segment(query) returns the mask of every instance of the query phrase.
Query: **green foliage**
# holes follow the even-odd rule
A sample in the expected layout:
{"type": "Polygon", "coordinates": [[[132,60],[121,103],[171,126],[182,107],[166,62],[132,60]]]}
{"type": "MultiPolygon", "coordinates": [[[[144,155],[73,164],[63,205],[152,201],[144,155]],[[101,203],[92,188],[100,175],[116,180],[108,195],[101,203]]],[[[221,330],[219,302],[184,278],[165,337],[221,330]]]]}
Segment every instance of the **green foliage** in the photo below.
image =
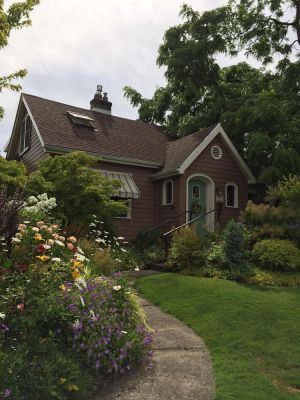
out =
{"type": "Polygon", "coordinates": [[[261,182],[271,185],[291,173],[300,174],[299,90],[300,62],[298,58],[288,58],[294,47],[289,43],[291,30],[300,34],[300,14],[296,12],[296,3],[291,0],[281,2],[270,0],[231,0],[227,6],[200,13],[183,4],[180,14],[183,20],[180,24],[169,28],[166,32],[158,53],[157,64],[165,69],[166,86],[158,88],[151,99],[145,98],[135,90],[129,87],[124,88],[125,95],[134,107],[138,107],[140,118],[147,122],[163,125],[169,134],[179,137],[195,132],[202,128],[221,122],[234,144],[246,160],[251,169],[261,182]],[[217,58],[219,54],[235,55],[242,50],[267,64],[277,52],[285,58],[279,63],[276,71],[252,67],[244,62],[223,68],[218,65],[217,58]],[[287,22],[290,12],[294,14],[292,22],[287,22]],[[285,11],[289,4],[291,11],[285,11]]]}
{"type": "Polygon", "coordinates": [[[208,265],[222,268],[220,267],[226,266],[226,260],[224,250],[224,243],[222,242],[213,242],[207,251],[207,261],[208,265]]]}
{"type": "Polygon", "coordinates": [[[195,227],[186,227],[174,233],[168,255],[168,258],[166,266],[169,270],[182,271],[186,269],[198,271],[205,267],[206,262],[205,253],[205,248],[204,241],[199,238],[196,231],[195,227]]]}
{"type": "Polygon", "coordinates": [[[271,239],[265,239],[255,244],[253,249],[252,254],[255,260],[259,261],[260,265],[265,268],[272,269],[277,269],[286,271],[299,270],[300,268],[300,251],[294,243],[287,240],[271,239]]]}
{"type": "Polygon", "coordinates": [[[254,274],[246,279],[245,282],[252,285],[265,287],[269,286],[276,287],[300,287],[300,273],[291,273],[274,271],[270,270],[268,271],[256,268],[254,274]]]}
{"type": "Polygon", "coordinates": [[[13,194],[17,189],[24,189],[27,180],[25,167],[23,163],[13,160],[8,161],[0,155],[0,187],[4,185],[9,195],[13,194]]]}
{"type": "MultiPolygon", "coordinates": [[[[24,0],[26,1],[12,3],[6,11],[4,9],[4,0],[0,0],[0,48],[5,48],[8,44],[8,39],[12,30],[15,29],[19,29],[27,26],[31,24],[31,19],[30,21],[29,15],[33,8],[41,2],[38,0],[24,0]]],[[[18,84],[12,82],[17,79],[24,78],[28,72],[23,69],[5,76],[0,76],[0,93],[5,89],[16,91],[20,91],[22,87],[18,84]]],[[[0,121],[3,117],[4,113],[3,107],[0,107],[0,121]]]]}
{"type": "Polygon", "coordinates": [[[57,157],[50,157],[40,162],[37,170],[30,175],[29,185],[29,189],[33,194],[46,192],[50,196],[56,198],[58,206],[55,210],[54,216],[63,220],[64,224],[81,223],[86,225],[92,221],[95,215],[103,221],[109,221],[111,217],[117,215],[124,210],[125,205],[120,202],[112,200],[111,195],[116,191],[119,186],[119,182],[105,178],[95,169],[98,159],[83,152],[75,152],[57,157]]]}
{"type": "Polygon", "coordinates": [[[150,265],[154,263],[163,263],[165,260],[165,251],[161,247],[153,245],[149,247],[143,251],[143,261],[145,264],[146,265],[150,265]]]}
{"type": "Polygon", "coordinates": [[[224,252],[226,263],[231,267],[239,267],[237,266],[245,261],[243,233],[241,226],[232,219],[227,225],[224,231],[224,252]]]}

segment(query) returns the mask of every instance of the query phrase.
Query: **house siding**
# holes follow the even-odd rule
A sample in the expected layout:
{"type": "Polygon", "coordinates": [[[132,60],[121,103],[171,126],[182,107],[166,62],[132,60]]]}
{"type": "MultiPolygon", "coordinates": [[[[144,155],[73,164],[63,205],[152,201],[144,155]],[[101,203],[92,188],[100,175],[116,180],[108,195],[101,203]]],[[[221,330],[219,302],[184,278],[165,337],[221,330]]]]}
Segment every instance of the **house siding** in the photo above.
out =
{"type": "Polygon", "coordinates": [[[33,125],[31,135],[31,140],[29,149],[19,157],[19,160],[23,162],[29,172],[32,172],[36,167],[37,162],[47,157],[49,154],[45,153],[44,149],[42,145],[35,129],[33,125]]]}
{"type": "Polygon", "coordinates": [[[100,161],[97,165],[97,169],[132,174],[134,180],[141,194],[140,199],[132,199],[132,214],[130,219],[124,218],[114,218],[113,222],[117,235],[121,235],[127,240],[133,240],[139,232],[156,225],[158,220],[157,215],[156,199],[157,195],[157,184],[151,180],[150,175],[156,171],[148,168],[137,167],[110,163],[100,161]]]}
{"type": "MultiPolygon", "coordinates": [[[[239,216],[241,210],[245,208],[248,198],[248,183],[247,179],[229,152],[222,140],[217,136],[191,165],[186,169],[185,174],[180,177],[179,189],[180,195],[179,203],[180,205],[180,210],[184,211],[186,208],[186,187],[188,178],[192,175],[197,173],[207,175],[214,181],[215,189],[221,189],[225,199],[225,187],[227,183],[235,183],[238,187],[238,208],[232,208],[226,207],[224,203],[220,221],[221,225],[223,226],[232,218],[236,220],[239,216]],[[211,154],[211,147],[214,145],[218,145],[222,150],[222,157],[219,161],[214,159],[211,154]]],[[[217,221],[217,217],[215,214],[215,224],[217,221]]],[[[180,221],[184,222],[183,217],[180,221]]]]}

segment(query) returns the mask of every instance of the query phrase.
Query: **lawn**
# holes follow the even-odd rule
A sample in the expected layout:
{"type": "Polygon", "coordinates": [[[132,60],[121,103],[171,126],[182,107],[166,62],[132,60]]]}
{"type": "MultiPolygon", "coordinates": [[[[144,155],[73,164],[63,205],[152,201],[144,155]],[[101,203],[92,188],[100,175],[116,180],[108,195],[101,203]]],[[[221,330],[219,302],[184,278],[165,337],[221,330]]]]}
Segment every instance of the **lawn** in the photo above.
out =
{"type": "Polygon", "coordinates": [[[217,390],[216,399],[221,400],[269,400],[300,399],[300,288],[270,288],[266,289],[248,286],[229,281],[188,276],[168,273],[155,275],[138,279],[135,286],[143,296],[159,306],[163,310],[172,314],[183,321],[202,337],[209,349],[213,360],[217,390]]]}

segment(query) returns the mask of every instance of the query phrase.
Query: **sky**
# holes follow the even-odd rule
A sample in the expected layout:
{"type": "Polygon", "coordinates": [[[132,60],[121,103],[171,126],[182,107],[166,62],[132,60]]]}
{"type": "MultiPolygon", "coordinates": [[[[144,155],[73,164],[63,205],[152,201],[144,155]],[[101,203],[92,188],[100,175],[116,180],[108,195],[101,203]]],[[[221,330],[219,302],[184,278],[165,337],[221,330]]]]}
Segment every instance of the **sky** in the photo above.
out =
{"type": "MultiPolygon", "coordinates": [[[[122,89],[125,85],[130,85],[147,97],[151,96],[156,88],[164,84],[163,71],[156,66],[157,52],[165,31],[170,27],[180,22],[179,12],[184,0],[41,0],[41,4],[31,13],[32,27],[13,31],[9,39],[9,45],[1,50],[0,65],[1,76],[24,68],[28,69],[28,74],[21,82],[23,92],[84,108],[89,108],[89,102],[93,98],[97,84],[102,84],[104,91],[108,92],[109,99],[113,104],[111,114],[133,119],[138,117],[137,112],[124,97],[122,89]]],[[[0,154],[10,136],[20,96],[19,92],[3,91],[0,95],[0,103],[5,109],[5,117],[0,123],[0,154]]],[[[186,2],[199,12],[226,4],[226,0],[187,0],[186,2]]],[[[8,6],[14,1],[4,1],[4,7],[8,6]]]]}

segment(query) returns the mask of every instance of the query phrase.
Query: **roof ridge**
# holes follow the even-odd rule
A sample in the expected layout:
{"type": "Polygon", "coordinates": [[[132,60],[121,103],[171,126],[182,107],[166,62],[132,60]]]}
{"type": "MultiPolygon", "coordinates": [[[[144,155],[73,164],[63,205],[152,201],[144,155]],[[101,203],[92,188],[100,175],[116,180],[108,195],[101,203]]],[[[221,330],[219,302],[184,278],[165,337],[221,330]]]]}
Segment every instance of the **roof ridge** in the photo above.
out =
{"type": "Polygon", "coordinates": [[[206,130],[213,129],[218,125],[220,124],[218,123],[215,124],[208,127],[202,128],[201,127],[198,131],[191,134],[189,134],[180,138],[176,139],[173,141],[168,142],[167,145],[178,142],[179,141],[195,135],[200,133],[206,130]]]}

